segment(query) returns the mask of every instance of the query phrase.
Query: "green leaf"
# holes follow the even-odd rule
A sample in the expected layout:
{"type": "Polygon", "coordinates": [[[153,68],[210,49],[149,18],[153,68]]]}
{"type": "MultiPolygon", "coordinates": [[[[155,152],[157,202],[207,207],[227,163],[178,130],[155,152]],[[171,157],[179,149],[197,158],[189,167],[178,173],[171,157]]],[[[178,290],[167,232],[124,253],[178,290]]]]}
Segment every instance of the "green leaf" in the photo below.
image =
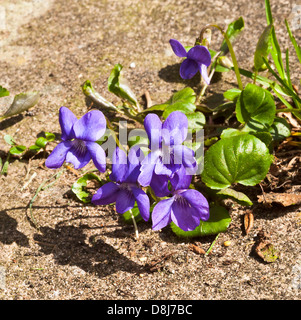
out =
{"type": "Polygon", "coordinates": [[[294,99],[296,99],[300,104],[301,102],[301,100],[297,94],[291,89],[287,83],[287,81],[282,79],[277,74],[270,65],[268,61],[263,57],[263,59],[267,67],[272,74],[278,81],[286,92],[283,92],[290,96],[294,99]]]}
{"type": "Polygon", "coordinates": [[[0,87],[0,97],[9,96],[9,94],[10,94],[8,90],[1,86],[0,87]]]}
{"type": "Polygon", "coordinates": [[[94,102],[100,106],[102,107],[109,108],[116,111],[117,109],[117,107],[108,101],[99,94],[93,87],[90,81],[88,80],[86,80],[82,86],[82,90],[84,94],[94,102]]]}
{"type": "Polygon", "coordinates": [[[35,145],[30,146],[29,149],[30,150],[34,151],[38,151],[42,148],[40,147],[35,144],[35,145]]]}
{"type": "MultiPolygon", "coordinates": [[[[260,84],[264,86],[271,87],[273,84],[274,88],[273,90],[278,93],[285,96],[291,96],[286,90],[284,86],[282,85],[277,84],[273,79],[269,79],[267,78],[257,74],[255,78],[255,74],[247,70],[240,68],[239,70],[240,74],[248,78],[254,80],[256,77],[256,83],[260,84]]],[[[264,57],[263,56],[264,63],[266,61],[264,57]]],[[[234,70],[234,68],[231,68],[231,70],[234,70]]],[[[271,70],[274,72],[272,68],[271,70]]]]}
{"type": "Polygon", "coordinates": [[[240,131],[242,130],[232,128],[228,128],[223,130],[220,137],[221,137],[221,139],[227,138],[243,134],[248,134],[245,132],[240,131]]]}
{"type": "Polygon", "coordinates": [[[85,190],[86,185],[87,187],[87,182],[91,180],[95,180],[101,184],[102,184],[102,182],[100,178],[96,175],[92,173],[86,173],[85,175],[80,178],[73,184],[71,189],[78,199],[85,203],[89,203],[91,201],[90,198],[91,194],[85,190]]]}
{"type": "Polygon", "coordinates": [[[26,93],[21,93],[15,96],[13,101],[11,105],[1,118],[2,119],[16,115],[22,113],[22,112],[27,110],[37,104],[38,101],[40,96],[38,92],[28,92],[26,93]]]}
{"type": "Polygon", "coordinates": [[[209,187],[213,189],[223,189],[228,187],[235,183],[239,183],[248,186],[253,186],[261,182],[265,177],[272,162],[272,158],[265,143],[264,143],[253,135],[244,134],[227,138],[223,138],[210,147],[205,154],[204,161],[204,170],[201,175],[203,182],[209,187]]]}
{"type": "Polygon", "coordinates": [[[193,89],[189,87],[187,87],[183,89],[174,93],[169,100],[168,100],[164,103],[155,105],[149,108],[142,111],[142,112],[159,111],[163,112],[163,117],[166,119],[171,112],[176,111],[181,111],[186,114],[189,114],[195,111],[196,109],[195,103],[196,99],[196,95],[193,89]]]}
{"type": "Polygon", "coordinates": [[[286,19],[285,21],[286,27],[289,34],[290,39],[293,45],[295,50],[300,63],[301,63],[301,48],[296,41],[294,36],[293,35],[291,31],[288,23],[286,19]]]}
{"type": "Polygon", "coordinates": [[[55,134],[49,132],[45,132],[45,136],[48,142],[54,141],[55,139],[55,134]]]}
{"type": "Polygon", "coordinates": [[[38,146],[40,148],[45,148],[48,142],[48,140],[44,137],[40,137],[36,140],[35,145],[38,146]]]}
{"type": "Polygon", "coordinates": [[[5,142],[9,144],[10,145],[14,146],[16,143],[13,138],[13,137],[7,134],[4,136],[4,138],[5,142]]]}
{"type": "Polygon", "coordinates": [[[180,111],[186,114],[194,112],[196,108],[195,104],[188,102],[176,101],[176,102],[172,104],[165,108],[165,109],[162,116],[165,120],[172,112],[176,111],[180,111]]]}
{"type": "MultiPolygon", "coordinates": [[[[244,28],[244,21],[242,17],[241,17],[229,24],[227,29],[226,34],[228,37],[231,43],[232,43],[244,28]]],[[[220,48],[221,54],[222,55],[226,55],[229,51],[229,49],[225,40],[224,39],[220,48]]]]}
{"type": "Polygon", "coordinates": [[[193,113],[188,113],[186,114],[188,121],[188,130],[194,130],[192,129],[198,130],[203,128],[206,122],[206,118],[204,114],[201,112],[195,112],[193,113]]]}
{"type": "Polygon", "coordinates": [[[231,218],[228,212],[224,207],[217,205],[211,205],[210,208],[210,218],[206,221],[201,221],[200,225],[196,229],[192,231],[184,231],[177,226],[172,222],[170,225],[173,232],[179,237],[184,237],[191,238],[212,235],[227,231],[227,229],[231,221],[231,218]]]}
{"type": "Polygon", "coordinates": [[[196,100],[196,95],[193,89],[189,87],[187,87],[173,94],[170,100],[170,104],[173,104],[180,101],[194,104],[196,100]]]}
{"type": "Polygon", "coordinates": [[[164,103],[162,104],[157,104],[150,107],[141,111],[141,113],[155,111],[163,111],[167,108],[166,107],[170,106],[170,103],[164,103]]]}
{"type": "Polygon", "coordinates": [[[108,88],[111,93],[113,93],[122,99],[127,100],[130,104],[136,106],[134,107],[139,107],[139,104],[135,95],[130,88],[125,80],[122,75],[122,70],[123,66],[120,64],[116,64],[112,70],[108,80],[108,88]]]}
{"type": "Polygon", "coordinates": [[[256,127],[257,131],[256,129],[254,132],[254,128],[250,128],[248,125],[250,124],[250,122],[242,129],[241,130],[232,128],[224,129],[221,135],[221,138],[228,138],[239,135],[249,134],[253,135],[259,139],[267,145],[265,146],[269,146],[273,139],[271,134],[270,133],[265,131],[265,130],[268,130],[266,128],[262,129],[262,127],[256,127]],[[258,132],[257,130],[262,130],[260,129],[264,130],[264,131],[260,131],[258,132]]]}
{"type": "Polygon", "coordinates": [[[271,55],[273,59],[275,65],[281,78],[283,79],[285,78],[285,74],[283,66],[283,64],[281,56],[281,52],[279,44],[276,36],[275,29],[273,25],[273,20],[271,8],[269,0],[265,0],[265,6],[267,25],[272,25],[271,36],[271,44],[272,46],[271,51],[271,55]]]}
{"type": "Polygon", "coordinates": [[[271,43],[272,25],[268,25],[264,30],[259,39],[257,43],[257,44],[254,56],[254,69],[260,71],[266,69],[266,66],[262,58],[263,57],[267,58],[267,57],[271,50],[271,43]]]}
{"type": "Polygon", "coordinates": [[[279,141],[283,140],[291,135],[291,128],[288,122],[283,118],[279,117],[275,117],[275,118],[274,122],[269,130],[273,138],[273,140],[278,141],[279,141]]]}
{"type": "Polygon", "coordinates": [[[265,6],[266,14],[267,24],[269,25],[273,23],[273,21],[271,9],[270,2],[269,0],[265,0],[265,6]]]}
{"type": "Polygon", "coordinates": [[[236,101],[240,95],[241,94],[241,90],[237,88],[233,88],[228,90],[223,93],[224,98],[231,101],[236,101]]]}
{"type": "Polygon", "coordinates": [[[217,192],[217,196],[218,194],[222,199],[226,199],[229,198],[234,200],[240,204],[242,205],[249,206],[253,205],[252,201],[243,193],[230,188],[226,188],[217,192]]]}
{"type": "Polygon", "coordinates": [[[14,146],[9,150],[10,154],[15,155],[19,155],[23,153],[26,149],[26,146],[20,145],[16,145],[14,146]]]}
{"type": "Polygon", "coordinates": [[[2,175],[6,175],[8,170],[9,162],[10,158],[10,154],[9,152],[4,163],[1,170],[0,174],[2,175]]]}
{"type": "Polygon", "coordinates": [[[249,83],[242,92],[236,104],[236,115],[239,122],[243,123],[247,123],[251,120],[254,120],[260,123],[268,126],[272,124],[275,115],[276,109],[275,103],[272,95],[266,90],[256,85],[249,83]]]}
{"type": "Polygon", "coordinates": [[[282,54],[281,51],[276,35],[274,25],[272,28],[272,46],[271,55],[272,57],[277,70],[281,78],[284,80],[286,79],[286,75],[284,70],[283,63],[281,55],[282,54]]]}

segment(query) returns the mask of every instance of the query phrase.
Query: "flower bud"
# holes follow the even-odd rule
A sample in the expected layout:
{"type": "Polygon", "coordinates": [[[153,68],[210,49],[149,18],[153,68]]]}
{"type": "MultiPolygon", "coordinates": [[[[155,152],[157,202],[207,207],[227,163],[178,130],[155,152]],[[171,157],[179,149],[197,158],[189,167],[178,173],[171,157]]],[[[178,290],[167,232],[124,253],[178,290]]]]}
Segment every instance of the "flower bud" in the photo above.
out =
{"type": "Polygon", "coordinates": [[[229,68],[229,69],[233,67],[233,63],[232,62],[229,58],[225,56],[220,56],[222,57],[218,57],[217,62],[220,65],[224,67],[229,68]]]}

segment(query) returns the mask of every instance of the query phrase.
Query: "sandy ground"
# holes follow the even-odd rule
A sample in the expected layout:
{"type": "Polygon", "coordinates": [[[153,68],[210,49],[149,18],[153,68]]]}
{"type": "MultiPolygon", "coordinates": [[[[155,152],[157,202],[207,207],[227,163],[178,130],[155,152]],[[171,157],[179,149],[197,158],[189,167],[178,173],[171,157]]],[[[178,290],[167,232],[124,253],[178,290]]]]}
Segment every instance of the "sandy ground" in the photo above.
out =
{"type": "MultiPolygon", "coordinates": [[[[253,210],[255,219],[254,226],[249,234],[245,235],[242,220],[246,208],[228,202],[232,222],[227,232],[220,235],[209,256],[199,255],[190,249],[191,242],[207,251],[216,237],[212,236],[189,241],[177,238],[169,228],[153,233],[150,223],[139,224],[140,240],[134,238],[133,226],[124,224],[112,206],[96,207],[79,203],[69,189],[78,177],[68,170],[52,187],[40,192],[35,199],[32,213],[38,228],[33,223],[28,207],[40,184],[57,172],[43,168],[43,156],[32,159],[13,159],[9,166],[7,176],[0,176],[0,298],[4,300],[36,299],[40,300],[63,299],[134,300],[186,299],[243,300],[254,299],[283,300],[299,300],[301,296],[300,210],[298,206],[266,208],[256,202],[257,196],[262,194],[258,186],[249,193],[255,204],[253,210]],[[262,229],[269,233],[271,242],[280,252],[280,257],[273,263],[265,263],[253,253],[257,234],[262,229]],[[232,244],[226,248],[223,244],[227,239],[232,244]]],[[[9,148],[2,137],[10,133],[19,144],[30,146],[45,131],[59,134],[58,111],[61,105],[67,106],[79,117],[88,110],[80,85],[87,79],[91,80],[95,88],[114,104],[119,100],[107,91],[107,79],[115,63],[121,63],[132,88],[143,104],[142,94],[148,91],[154,104],[168,99],[173,91],[195,83],[182,81],[178,75],[179,62],[170,49],[168,39],[175,38],[186,44],[193,43],[201,28],[209,22],[224,26],[242,15],[245,21],[245,30],[234,46],[240,66],[247,68],[251,65],[257,40],[265,24],[264,1],[224,1],[168,0],[164,1],[150,0],[97,0],[5,1],[0,2],[0,44],[1,84],[14,94],[34,89],[41,92],[41,100],[31,111],[1,122],[0,154],[3,160],[9,148]]],[[[285,49],[289,44],[283,18],[294,19],[293,2],[284,1],[271,1],[280,43],[285,49]]],[[[234,74],[228,73],[208,89],[208,103],[215,105],[221,101],[221,93],[235,85],[234,74]]],[[[285,178],[293,177],[293,185],[278,190],[284,192],[301,191],[298,160],[285,178]]],[[[292,53],[292,76],[297,85],[301,74],[292,53]]],[[[222,37],[214,30],[212,47],[219,46],[222,37]]],[[[300,29],[296,28],[296,36],[300,35],[300,29]]],[[[290,155],[283,163],[292,160],[290,155]]],[[[56,145],[50,144],[49,151],[56,145]]]]}

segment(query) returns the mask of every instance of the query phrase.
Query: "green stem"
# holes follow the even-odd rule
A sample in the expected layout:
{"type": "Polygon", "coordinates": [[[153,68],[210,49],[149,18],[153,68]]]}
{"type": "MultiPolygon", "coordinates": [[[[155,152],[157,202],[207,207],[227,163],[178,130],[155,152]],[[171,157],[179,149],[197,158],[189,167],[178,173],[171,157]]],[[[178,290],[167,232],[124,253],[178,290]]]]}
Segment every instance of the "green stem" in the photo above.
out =
{"type": "Polygon", "coordinates": [[[204,27],[201,32],[200,39],[203,37],[203,34],[208,27],[214,27],[218,29],[222,34],[226,42],[229,49],[234,67],[234,70],[236,75],[238,86],[240,90],[243,90],[243,85],[241,79],[238,65],[236,57],[234,52],[233,47],[227,35],[220,26],[212,24],[209,24],[204,27]]]}
{"type": "Polygon", "coordinates": [[[211,245],[210,247],[205,254],[207,256],[211,251],[218,238],[220,233],[218,233],[211,245]]]}
{"type": "Polygon", "coordinates": [[[131,209],[129,210],[131,215],[131,216],[134,226],[135,230],[136,238],[139,239],[139,235],[137,226],[136,221],[131,209]]]}
{"type": "Polygon", "coordinates": [[[286,108],[282,109],[276,109],[276,113],[285,112],[292,112],[297,110],[295,109],[289,108],[286,108]]]}

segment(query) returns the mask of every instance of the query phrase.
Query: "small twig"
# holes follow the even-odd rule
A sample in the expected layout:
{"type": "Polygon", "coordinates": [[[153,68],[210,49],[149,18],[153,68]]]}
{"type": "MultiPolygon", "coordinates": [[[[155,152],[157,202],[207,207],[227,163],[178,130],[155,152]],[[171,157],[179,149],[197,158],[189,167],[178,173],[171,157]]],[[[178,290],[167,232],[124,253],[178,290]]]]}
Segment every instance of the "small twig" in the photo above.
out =
{"type": "Polygon", "coordinates": [[[147,109],[152,106],[152,101],[150,95],[148,91],[145,91],[144,94],[146,102],[146,109],[147,109]]]}
{"type": "Polygon", "coordinates": [[[263,197],[266,204],[267,201],[266,200],[265,193],[261,184],[260,182],[259,185],[262,191],[263,197]]]}
{"type": "Polygon", "coordinates": [[[22,186],[21,191],[23,191],[23,189],[27,188],[27,187],[32,181],[36,176],[37,174],[38,173],[34,172],[27,182],[22,186]]]}

